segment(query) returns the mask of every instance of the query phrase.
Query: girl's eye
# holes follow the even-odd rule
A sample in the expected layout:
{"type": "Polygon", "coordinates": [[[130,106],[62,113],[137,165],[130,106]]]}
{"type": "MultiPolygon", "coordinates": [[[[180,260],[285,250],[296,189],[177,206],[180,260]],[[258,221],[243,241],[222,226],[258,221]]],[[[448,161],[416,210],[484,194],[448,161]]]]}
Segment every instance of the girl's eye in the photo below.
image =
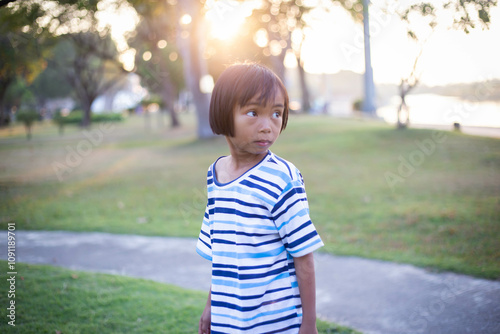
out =
{"type": "Polygon", "coordinates": [[[277,111],[278,112],[274,112],[273,115],[274,118],[280,118],[281,116],[281,112],[277,111]]]}
{"type": "Polygon", "coordinates": [[[256,112],[252,110],[253,111],[248,111],[246,115],[251,116],[249,117],[253,117],[257,116],[256,112]]]}

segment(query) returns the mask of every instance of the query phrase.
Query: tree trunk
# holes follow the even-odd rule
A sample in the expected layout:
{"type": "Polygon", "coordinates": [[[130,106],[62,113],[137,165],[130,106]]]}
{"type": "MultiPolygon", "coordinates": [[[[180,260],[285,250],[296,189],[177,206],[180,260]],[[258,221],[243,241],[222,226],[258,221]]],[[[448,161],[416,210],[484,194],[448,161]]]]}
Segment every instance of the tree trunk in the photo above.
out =
{"type": "Polygon", "coordinates": [[[1,79],[0,80],[0,127],[7,124],[4,124],[5,118],[6,113],[5,112],[4,99],[6,91],[10,84],[13,80],[12,78],[3,78],[1,79]]]}
{"type": "Polygon", "coordinates": [[[109,112],[113,111],[113,105],[115,97],[117,93],[117,91],[113,89],[108,90],[104,95],[104,111],[109,112]]]}
{"type": "Polygon", "coordinates": [[[281,54],[277,56],[272,56],[270,57],[273,69],[273,70],[280,79],[284,82],[285,80],[285,70],[284,61],[285,53],[286,53],[283,49],[281,54]]]}
{"type": "MultiPolygon", "coordinates": [[[[175,128],[181,125],[177,115],[176,111],[174,107],[174,101],[176,98],[175,87],[171,80],[170,74],[162,79],[162,98],[164,105],[168,112],[170,117],[170,124],[171,128],[175,128]]],[[[168,73],[164,62],[160,62],[160,66],[162,73],[168,73]]],[[[161,108],[160,112],[163,117],[164,108],[161,108]]]]}
{"type": "Polygon", "coordinates": [[[84,99],[81,99],[81,100],[83,104],[83,117],[81,125],[82,127],[86,128],[90,127],[91,123],[91,107],[93,100],[91,101],[87,100],[83,101],[84,99]]]}
{"type": "Polygon", "coordinates": [[[27,138],[27,140],[31,140],[32,136],[31,127],[33,126],[29,125],[30,126],[26,125],[25,127],[27,138]]]}
{"type": "Polygon", "coordinates": [[[311,108],[310,101],[310,95],[308,86],[306,80],[306,74],[303,65],[299,56],[296,56],[297,62],[297,67],[299,74],[299,79],[302,97],[302,106],[301,108],[303,112],[309,113],[311,108]]]}
{"type": "Polygon", "coordinates": [[[405,129],[408,127],[409,123],[409,113],[408,108],[405,101],[405,97],[403,96],[401,96],[401,103],[398,109],[397,114],[397,128],[400,129],[405,129]],[[402,120],[402,115],[401,115],[403,110],[405,111],[406,115],[406,119],[404,120],[402,120]]]}
{"type": "Polygon", "coordinates": [[[209,138],[214,136],[209,123],[209,95],[200,91],[200,81],[203,76],[208,74],[206,62],[201,56],[204,45],[202,27],[200,23],[204,21],[201,18],[201,12],[200,3],[195,0],[186,0],[179,3],[185,13],[191,15],[192,19],[191,23],[185,26],[179,26],[179,32],[186,31],[189,33],[189,37],[184,39],[180,35],[178,39],[183,59],[184,69],[184,74],[188,88],[192,95],[196,111],[198,123],[198,128],[197,132],[198,138],[202,139],[209,138]]]}

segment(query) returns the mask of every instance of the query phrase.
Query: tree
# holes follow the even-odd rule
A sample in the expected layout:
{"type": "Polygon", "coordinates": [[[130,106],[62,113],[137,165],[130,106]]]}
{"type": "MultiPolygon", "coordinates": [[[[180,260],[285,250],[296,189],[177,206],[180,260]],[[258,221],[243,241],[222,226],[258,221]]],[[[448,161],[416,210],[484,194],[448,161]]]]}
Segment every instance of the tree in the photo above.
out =
{"type": "Polygon", "coordinates": [[[64,74],[57,65],[63,62],[66,55],[63,49],[65,43],[59,43],[47,50],[46,60],[46,68],[37,76],[28,89],[32,92],[36,99],[38,109],[43,108],[49,99],[73,96],[74,92],[71,86],[67,82],[64,74]]]}
{"type": "Polygon", "coordinates": [[[79,32],[60,36],[60,39],[66,52],[64,60],[59,60],[56,66],[64,75],[68,83],[72,86],[84,112],[84,115],[81,126],[88,127],[91,123],[91,107],[96,98],[105,92],[123,77],[125,73],[121,63],[117,61],[117,53],[115,45],[107,33],[102,37],[98,34],[94,32],[79,32]]]}
{"type": "Polygon", "coordinates": [[[270,59],[270,63],[273,69],[282,80],[284,80],[285,67],[284,62],[287,52],[291,51],[296,58],[297,62],[297,67],[302,97],[302,110],[306,112],[310,110],[310,96],[305,74],[303,59],[301,58],[303,41],[305,37],[304,30],[308,25],[306,15],[312,8],[305,5],[300,1],[294,2],[280,0],[276,1],[267,0],[262,2],[262,6],[253,11],[251,25],[255,29],[254,35],[261,34],[263,41],[267,39],[267,43],[257,41],[262,48],[262,53],[270,59]]]}
{"type": "MultiPolygon", "coordinates": [[[[415,41],[419,42],[423,45],[432,33],[437,25],[437,16],[440,11],[452,11],[453,21],[448,25],[452,28],[462,30],[467,33],[479,23],[484,28],[488,28],[490,21],[490,9],[498,4],[496,0],[452,0],[439,3],[422,2],[405,5],[398,3],[387,4],[388,8],[397,6],[397,12],[402,21],[407,23],[407,28],[408,36],[415,41]],[[415,30],[416,24],[412,23],[418,17],[427,19],[427,24],[431,31],[422,35],[415,30]]],[[[409,121],[409,111],[405,99],[406,95],[418,85],[420,76],[418,73],[418,62],[423,51],[422,47],[415,58],[411,72],[400,80],[399,91],[401,102],[397,112],[398,120],[397,124],[398,128],[406,128],[409,121]]],[[[342,5],[352,16],[357,23],[363,20],[364,0],[334,0],[342,5]]]]}
{"type": "Polygon", "coordinates": [[[30,140],[32,136],[32,131],[31,131],[33,123],[39,118],[39,114],[37,112],[33,111],[20,111],[17,115],[17,120],[23,123],[25,127],[27,136],[27,139],[30,140]]]}
{"type": "Polygon", "coordinates": [[[45,63],[43,59],[42,51],[39,47],[39,43],[45,38],[44,31],[36,23],[36,19],[41,16],[45,12],[38,3],[28,4],[23,2],[7,4],[5,1],[0,9],[0,127],[7,117],[5,113],[4,97],[10,85],[15,83],[18,76],[29,85],[45,67],[45,63]]]}
{"type": "Polygon", "coordinates": [[[438,7],[434,4],[425,2],[414,4],[399,12],[399,16],[407,25],[407,33],[410,39],[420,43],[420,50],[414,61],[412,69],[408,76],[402,77],[399,87],[399,93],[401,101],[397,111],[397,128],[407,128],[410,122],[409,109],[405,100],[407,94],[417,86],[420,80],[420,75],[418,69],[418,62],[423,52],[423,48],[427,40],[430,38],[438,24],[437,20],[437,16],[440,11],[447,11],[451,10],[455,14],[452,22],[447,24],[452,28],[462,30],[468,34],[478,23],[484,28],[488,28],[490,23],[490,9],[497,5],[497,1],[477,0],[462,0],[458,1],[450,1],[442,4],[442,7],[438,7]],[[416,25],[412,22],[418,18],[420,23],[423,17],[427,22],[428,30],[420,31],[415,30],[416,25]]]}
{"type": "Polygon", "coordinates": [[[46,1],[26,0],[28,1],[16,1],[6,6],[7,11],[1,11],[0,31],[5,30],[12,35],[16,43],[12,43],[12,36],[7,43],[4,36],[1,39],[3,46],[0,52],[2,60],[0,70],[1,77],[0,86],[0,104],[2,99],[3,87],[8,86],[12,81],[13,76],[21,74],[26,78],[29,84],[43,69],[48,59],[43,59],[39,50],[50,50],[51,45],[49,36],[72,41],[74,52],[69,54],[73,57],[71,63],[66,62],[62,68],[66,77],[74,88],[85,112],[83,125],[87,127],[90,123],[90,107],[97,94],[103,92],[111,85],[113,80],[105,80],[106,76],[112,72],[123,74],[122,66],[117,60],[116,49],[109,36],[109,30],[100,26],[97,21],[97,16],[99,0],[86,0],[72,1],[68,0],[46,1]],[[31,50],[36,50],[38,54],[34,54],[31,50]]]}
{"type": "Polygon", "coordinates": [[[175,44],[175,33],[177,19],[174,6],[165,1],[154,3],[145,3],[142,1],[131,1],[141,19],[135,31],[135,35],[129,38],[129,45],[136,50],[136,56],[135,60],[136,68],[135,70],[142,78],[141,82],[148,90],[152,94],[156,94],[162,97],[162,106],[161,111],[166,109],[169,113],[171,121],[171,127],[176,127],[180,125],[175,106],[175,102],[178,96],[180,89],[184,87],[184,82],[182,70],[182,60],[178,55],[178,50],[175,44]]]}
{"type": "Polygon", "coordinates": [[[200,86],[203,78],[208,76],[208,72],[207,63],[203,56],[206,40],[206,30],[203,23],[204,8],[198,0],[185,0],[178,3],[177,12],[178,21],[177,30],[177,43],[182,55],[184,68],[184,75],[188,89],[191,93],[196,110],[198,122],[198,128],[197,130],[198,138],[210,138],[214,136],[209,123],[209,93],[202,91],[200,86]]]}
{"type": "MultiPolygon", "coordinates": [[[[138,71],[146,74],[148,80],[154,85],[163,86],[161,96],[170,96],[165,101],[167,106],[172,102],[177,90],[184,84],[191,95],[196,111],[198,123],[197,133],[199,138],[206,138],[214,136],[208,122],[209,104],[209,94],[200,90],[200,81],[208,74],[206,61],[202,56],[205,45],[205,39],[203,23],[204,8],[201,2],[196,0],[186,0],[180,1],[174,0],[145,2],[136,0],[128,0],[142,19],[142,29],[150,34],[147,38],[141,38],[140,43],[149,44],[148,50],[151,54],[145,57],[158,62],[147,65],[139,60],[138,71]],[[164,58],[170,49],[161,51],[157,48],[160,41],[172,42],[179,54],[174,55],[181,61],[165,62],[164,58]],[[177,81],[180,65],[182,65],[184,82],[177,81]],[[156,21],[152,23],[146,22],[151,18],[156,21]],[[156,72],[150,71],[158,68],[156,72]]],[[[169,107],[173,116],[173,107],[169,107]]],[[[139,48],[139,51],[147,49],[139,48]]]]}

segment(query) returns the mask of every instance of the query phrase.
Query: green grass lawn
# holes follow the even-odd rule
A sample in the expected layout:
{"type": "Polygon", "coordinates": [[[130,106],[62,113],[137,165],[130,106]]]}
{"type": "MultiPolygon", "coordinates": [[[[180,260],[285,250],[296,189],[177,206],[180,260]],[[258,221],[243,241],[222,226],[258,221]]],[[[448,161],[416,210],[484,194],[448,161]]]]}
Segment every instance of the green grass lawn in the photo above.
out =
{"type": "MultiPolygon", "coordinates": [[[[16,266],[18,273],[15,298],[9,299],[6,293],[0,294],[1,316],[0,333],[46,334],[110,333],[114,334],[125,333],[155,333],[190,334],[197,333],[199,319],[207,298],[207,293],[187,290],[153,281],[110,275],[72,271],[56,267],[18,264],[16,266]],[[15,300],[15,327],[8,325],[7,310],[10,300],[15,300]]],[[[322,321],[318,321],[318,330],[323,334],[333,333],[356,334],[352,330],[322,321]]],[[[0,279],[4,282],[7,265],[7,261],[0,261],[1,272],[0,279]]]]}
{"type": "MultiPolygon", "coordinates": [[[[377,122],[338,119],[321,116],[292,116],[287,128],[272,148],[273,152],[294,163],[301,171],[305,179],[312,218],[326,245],[322,250],[330,253],[359,256],[413,264],[438,270],[447,270],[498,280],[500,272],[500,140],[429,130],[395,130],[392,126],[377,122]]],[[[190,115],[182,117],[183,127],[175,130],[154,127],[147,132],[140,118],[130,119],[104,134],[101,143],[85,151],[87,155],[68,169],[58,170],[61,182],[54,168],[55,163],[64,164],[73,149],[85,150],[84,141],[88,141],[81,130],[68,128],[64,136],[59,136],[54,125],[35,126],[32,140],[28,143],[21,128],[0,131],[0,228],[7,229],[7,222],[15,222],[17,229],[92,231],[149,235],[197,237],[206,201],[205,189],[206,169],[217,157],[228,153],[224,138],[201,141],[195,140],[195,121],[190,115]]]]}

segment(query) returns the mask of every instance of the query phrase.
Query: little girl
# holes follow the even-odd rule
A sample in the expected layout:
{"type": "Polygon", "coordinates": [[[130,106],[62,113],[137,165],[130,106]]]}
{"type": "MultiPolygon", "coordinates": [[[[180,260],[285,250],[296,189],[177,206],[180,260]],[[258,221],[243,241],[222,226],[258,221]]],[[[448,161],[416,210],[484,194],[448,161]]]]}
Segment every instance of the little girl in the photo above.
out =
{"type": "Polygon", "coordinates": [[[288,94],[281,80],[270,69],[257,64],[237,64],[229,67],[222,73],[213,90],[210,106],[210,124],[214,133],[224,135],[229,147],[230,155],[218,158],[209,168],[207,175],[208,201],[196,249],[199,254],[212,262],[212,283],[206,306],[199,323],[199,334],[218,333],[289,333],[316,334],[315,279],[313,252],[323,244],[310,218],[307,199],[301,174],[294,165],[272,153],[269,149],[286,126],[288,117],[288,94]]]}

